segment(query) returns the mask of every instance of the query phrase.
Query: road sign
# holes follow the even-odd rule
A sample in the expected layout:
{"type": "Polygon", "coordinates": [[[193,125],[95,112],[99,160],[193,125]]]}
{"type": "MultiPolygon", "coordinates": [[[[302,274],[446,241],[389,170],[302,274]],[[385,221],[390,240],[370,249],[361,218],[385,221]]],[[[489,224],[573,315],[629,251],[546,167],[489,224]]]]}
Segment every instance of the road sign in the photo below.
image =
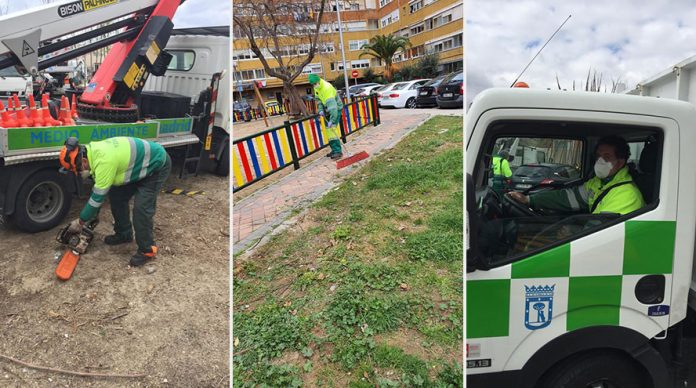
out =
{"type": "Polygon", "coordinates": [[[356,70],[353,70],[351,73],[352,78],[358,78],[359,74],[360,73],[356,70]]]}

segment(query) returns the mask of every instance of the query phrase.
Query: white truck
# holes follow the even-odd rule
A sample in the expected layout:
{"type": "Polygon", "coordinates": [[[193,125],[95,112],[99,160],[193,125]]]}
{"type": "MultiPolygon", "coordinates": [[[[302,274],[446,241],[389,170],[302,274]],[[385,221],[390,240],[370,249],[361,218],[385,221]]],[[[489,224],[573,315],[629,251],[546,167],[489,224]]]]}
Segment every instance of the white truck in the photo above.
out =
{"type": "MultiPolygon", "coordinates": [[[[224,96],[218,98],[218,88],[227,84],[225,76],[227,65],[224,49],[211,56],[211,47],[200,47],[209,54],[199,56],[199,62],[211,61],[210,66],[220,66],[214,74],[198,74],[193,83],[183,79],[168,80],[170,86],[187,95],[159,92],[142,93],[146,80],[165,75],[172,66],[174,79],[179,65],[195,64],[188,55],[179,56],[167,52],[169,38],[173,30],[172,16],[181,2],[177,0],[115,0],[106,2],[67,2],[53,3],[0,17],[0,68],[20,67],[33,74],[101,48],[111,46],[109,53],[78,99],[76,125],[13,127],[0,122],[0,216],[22,231],[35,232],[49,229],[60,223],[69,210],[73,194],[84,195],[85,191],[80,178],[58,172],[58,154],[65,140],[71,136],[78,137],[82,144],[117,136],[133,136],[159,142],[181,163],[181,176],[212,166],[219,174],[228,174],[229,157],[225,155],[229,137],[224,115],[227,103],[224,96]],[[191,101],[196,86],[202,91],[191,101]]],[[[229,28],[219,40],[229,41],[229,28]]]]}
{"type": "MultiPolygon", "coordinates": [[[[488,89],[476,97],[466,117],[467,222],[466,345],[468,387],[669,387],[686,380],[685,349],[695,328],[696,286],[694,268],[696,229],[696,175],[693,170],[696,139],[696,107],[690,103],[663,98],[525,89],[488,89]],[[491,159],[496,144],[520,138],[565,140],[576,150],[583,177],[592,176],[596,143],[607,134],[625,138],[634,153],[633,178],[647,205],[626,215],[551,212],[534,210],[492,190],[489,183],[491,159]]],[[[675,92],[670,97],[692,96],[693,82],[678,78],[660,89],[675,92]]],[[[560,189],[582,183],[578,180],[551,186],[530,188],[528,192],[560,189]]],[[[658,90],[651,85],[643,85],[643,91],[658,90]]]]}

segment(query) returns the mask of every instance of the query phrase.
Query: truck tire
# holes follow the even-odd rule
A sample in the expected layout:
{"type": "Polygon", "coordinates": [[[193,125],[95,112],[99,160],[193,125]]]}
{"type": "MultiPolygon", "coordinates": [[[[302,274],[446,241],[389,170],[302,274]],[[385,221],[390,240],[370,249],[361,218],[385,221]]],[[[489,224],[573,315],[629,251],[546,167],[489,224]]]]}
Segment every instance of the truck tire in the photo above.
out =
{"type": "Polygon", "coordinates": [[[650,379],[645,371],[627,356],[619,353],[608,352],[602,353],[592,352],[567,359],[551,369],[542,379],[538,387],[544,388],[651,388],[650,379]]]}
{"type": "Polygon", "coordinates": [[[35,233],[53,228],[62,221],[70,209],[72,197],[63,180],[57,172],[48,170],[41,170],[29,177],[22,185],[18,192],[14,213],[10,219],[15,227],[25,232],[35,233]]]}

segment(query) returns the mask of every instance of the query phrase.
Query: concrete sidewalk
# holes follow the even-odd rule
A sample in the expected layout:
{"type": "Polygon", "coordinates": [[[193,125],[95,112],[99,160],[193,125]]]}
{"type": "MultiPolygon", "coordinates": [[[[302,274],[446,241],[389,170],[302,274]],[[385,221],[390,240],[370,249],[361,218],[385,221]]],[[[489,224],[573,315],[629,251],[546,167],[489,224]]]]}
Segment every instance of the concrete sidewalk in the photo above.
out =
{"type": "Polygon", "coordinates": [[[371,126],[358,131],[365,133],[349,136],[347,146],[352,154],[365,150],[371,158],[340,170],[336,170],[336,162],[324,157],[304,166],[270,185],[237,202],[233,201],[233,252],[238,253],[243,251],[280,225],[291,216],[293,210],[301,210],[319,198],[329,190],[337,185],[382,150],[391,148],[407,134],[431,117],[431,114],[411,111],[407,114],[400,114],[401,110],[382,110],[381,115],[382,123],[376,127],[371,126]]]}

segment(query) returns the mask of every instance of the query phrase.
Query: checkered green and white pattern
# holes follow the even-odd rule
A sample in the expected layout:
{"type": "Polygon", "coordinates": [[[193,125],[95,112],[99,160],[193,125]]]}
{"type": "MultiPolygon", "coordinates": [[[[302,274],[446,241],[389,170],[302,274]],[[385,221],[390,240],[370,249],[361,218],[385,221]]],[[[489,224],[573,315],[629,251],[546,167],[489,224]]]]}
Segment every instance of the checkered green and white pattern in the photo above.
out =
{"type": "Polygon", "coordinates": [[[564,333],[589,326],[610,325],[629,327],[651,338],[668,327],[669,316],[648,316],[648,306],[637,301],[634,294],[635,285],[643,276],[651,274],[665,274],[666,280],[664,305],[670,302],[676,223],[672,221],[628,221],[514,263],[488,271],[476,271],[467,277],[467,345],[475,345],[476,355],[469,355],[469,359],[492,359],[491,367],[470,369],[470,374],[519,369],[539,348],[564,333]],[[552,320],[547,327],[531,330],[525,326],[526,287],[554,286],[552,320]]]}

